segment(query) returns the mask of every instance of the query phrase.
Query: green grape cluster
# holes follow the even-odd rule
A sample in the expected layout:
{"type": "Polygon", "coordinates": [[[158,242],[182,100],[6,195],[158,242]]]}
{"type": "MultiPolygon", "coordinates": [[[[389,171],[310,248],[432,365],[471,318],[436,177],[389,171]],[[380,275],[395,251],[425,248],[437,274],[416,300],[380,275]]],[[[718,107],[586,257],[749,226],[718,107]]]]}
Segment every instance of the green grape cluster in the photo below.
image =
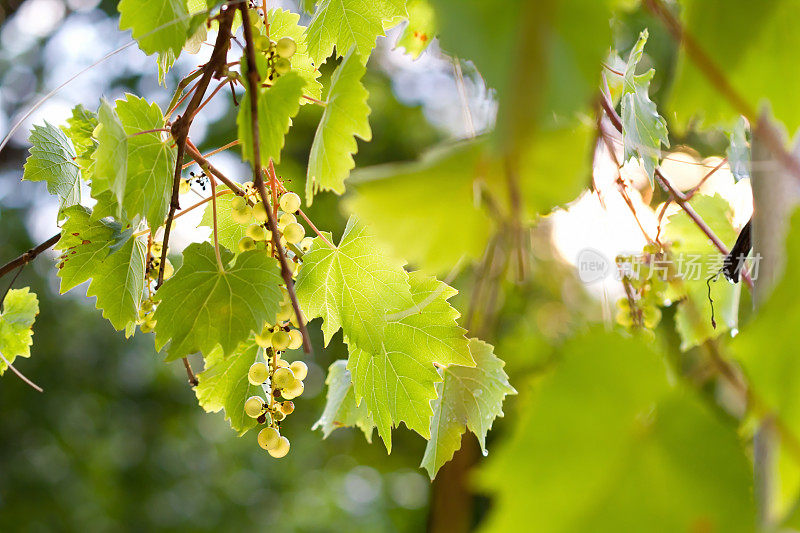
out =
{"type": "Polygon", "coordinates": [[[271,40],[264,35],[259,35],[254,39],[254,43],[267,60],[267,70],[266,77],[269,81],[273,81],[279,77],[290,72],[292,67],[290,58],[294,55],[297,49],[297,43],[290,37],[282,37],[276,42],[271,40]]]}
{"type": "MultiPolygon", "coordinates": [[[[258,423],[266,426],[259,431],[257,439],[258,444],[272,456],[278,458],[284,457],[288,453],[290,445],[289,440],[280,434],[281,422],[296,409],[292,400],[303,394],[304,387],[303,381],[307,375],[308,367],[301,361],[288,362],[281,358],[281,351],[272,345],[264,350],[267,362],[256,362],[248,369],[248,380],[251,385],[263,387],[266,397],[254,395],[248,398],[243,405],[247,416],[257,419],[258,423]]],[[[280,342],[280,346],[288,347],[288,343],[280,342]]]]}

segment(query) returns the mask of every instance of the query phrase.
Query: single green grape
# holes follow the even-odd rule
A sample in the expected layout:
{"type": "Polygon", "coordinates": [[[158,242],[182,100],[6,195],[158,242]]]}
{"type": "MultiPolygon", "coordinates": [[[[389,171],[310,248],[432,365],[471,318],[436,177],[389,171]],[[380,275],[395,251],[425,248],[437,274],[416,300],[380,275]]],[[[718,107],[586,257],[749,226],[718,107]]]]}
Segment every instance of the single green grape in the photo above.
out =
{"type": "Polygon", "coordinates": [[[302,361],[297,360],[291,363],[289,368],[294,374],[295,378],[302,381],[306,378],[308,372],[308,368],[306,364],[302,361]]]}
{"type": "Polygon", "coordinates": [[[643,309],[643,319],[644,325],[648,328],[653,328],[657,326],[661,319],[662,314],[660,309],[658,307],[651,305],[646,305],[643,309]]]}
{"type": "Polygon", "coordinates": [[[238,224],[245,225],[250,223],[253,217],[252,209],[249,206],[245,206],[242,210],[232,210],[231,215],[232,220],[238,224]]]}
{"type": "Polygon", "coordinates": [[[267,214],[266,209],[263,203],[259,202],[253,206],[252,213],[253,217],[262,224],[266,222],[267,218],[267,214]]]}
{"type": "Polygon", "coordinates": [[[285,415],[289,415],[290,414],[294,411],[295,407],[293,402],[291,401],[285,401],[280,404],[280,408],[281,412],[285,415]]]}
{"type": "Polygon", "coordinates": [[[273,457],[277,458],[281,458],[287,455],[290,448],[290,444],[289,440],[285,436],[281,436],[278,443],[275,448],[269,449],[267,450],[269,454],[273,457]]]}
{"type": "Polygon", "coordinates": [[[252,418],[256,418],[265,412],[266,410],[264,406],[265,400],[259,396],[251,396],[245,401],[244,408],[245,412],[248,416],[252,418]]]}
{"type": "Polygon", "coordinates": [[[285,414],[281,411],[277,410],[272,413],[273,420],[277,421],[275,422],[279,422],[281,421],[285,418],[285,414]]]}
{"type": "Polygon", "coordinates": [[[294,244],[298,243],[304,238],[305,234],[305,230],[303,226],[298,223],[294,222],[289,224],[285,226],[283,230],[283,234],[286,239],[288,243],[294,244]]]}
{"type": "Polygon", "coordinates": [[[279,229],[282,229],[289,224],[296,222],[296,218],[294,214],[287,212],[279,216],[278,223],[279,229]]]}
{"type": "Polygon", "coordinates": [[[302,381],[295,379],[286,387],[282,388],[282,395],[286,400],[291,400],[297,397],[301,396],[304,390],[304,385],[302,381]]]}
{"type": "Polygon", "coordinates": [[[249,235],[241,238],[238,242],[238,247],[240,252],[244,252],[255,249],[255,243],[253,239],[249,235]]]}
{"type": "Polygon", "coordinates": [[[269,38],[264,35],[258,35],[254,37],[253,41],[256,46],[257,47],[262,50],[266,50],[270,47],[271,41],[269,38]]]}
{"type": "Polygon", "coordinates": [[[281,351],[286,350],[290,342],[290,338],[288,334],[284,331],[280,330],[273,333],[271,341],[272,342],[272,346],[275,351],[281,351]]]}
{"type": "Polygon", "coordinates": [[[280,58],[275,62],[274,67],[275,72],[279,75],[283,75],[288,73],[291,69],[291,63],[289,59],[285,58],[280,58]]]}
{"type": "Polygon", "coordinates": [[[305,253],[309,251],[313,243],[313,238],[311,237],[306,237],[300,242],[299,246],[300,250],[305,253]]]}
{"type": "Polygon", "coordinates": [[[255,340],[256,344],[262,348],[268,348],[272,346],[272,332],[266,330],[261,333],[255,335],[255,340]]]}
{"type": "Polygon", "coordinates": [[[277,429],[270,427],[268,427],[261,430],[258,434],[257,438],[259,446],[264,449],[267,450],[275,449],[279,444],[281,436],[277,429]]]}
{"type": "Polygon", "coordinates": [[[281,368],[276,369],[273,375],[272,383],[274,388],[282,389],[294,383],[295,377],[291,370],[288,368],[281,367],[281,368]]]}
{"type": "Polygon", "coordinates": [[[288,349],[293,350],[297,349],[301,347],[303,342],[302,334],[297,329],[293,329],[288,332],[290,339],[288,349]]]}
{"type": "Polygon", "coordinates": [[[182,194],[186,194],[190,192],[191,188],[190,182],[187,180],[181,180],[179,187],[179,193],[182,194]]]}
{"type": "Polygon", "coordinates": [[[616,314],[615,320],[619,324],[625,327],[630,327],[633,325],[633,321],[630,310],[619,310],[616,314]]]}
{"type": "Polygon", "coordinates": [[[278,358],[277,361],[277,367],[282,368],[287,368],[290,366],[288,362],[282,359],[278,358]]]}
{"type": "Polygon", "coordinates": [[[281,304],[278,312],[275,318],[280,322],[286,321],[290,319],[293,314],[293,309],[291,304],[281,304]]]}
{"type": "Polygon", "coordinates": [[[256,362],[249,368],[248,375],[248,380],[252,385],[257,386],[262,384],[268,379],[269,375],[269,370],[266,364],[262,362],[256,362]]]}
{"type": "Polygon", "coordinates": [[[253,224],[248,226],[246,230],[246,235],[254,241],[262,241],[266,240],[266,232],[265,228],[261,225],[257,224],[253,224]]]}
{"type": "Polygon", "coordinates": [[[282,58],[290,58],[296,52],[297,46],[295,42],[291,37],[286,36],[279,39],[276,44],[276,51],[278,55],[282,58]]]}
{"type": "Polygon", "coordinates": [[[248,207],[249,207],[245,198],[240,196],[236,196],[230,200],[231,209],[235,211],[239,211],[243,210],[248,207]]]}
{"type": "Polygon", "coordinates": [[[281,196],[279,203],[281,209],[286,213],[294,213],[300,208],[301,202],[299,195],[293,192],[287,192],[281,196]]]}

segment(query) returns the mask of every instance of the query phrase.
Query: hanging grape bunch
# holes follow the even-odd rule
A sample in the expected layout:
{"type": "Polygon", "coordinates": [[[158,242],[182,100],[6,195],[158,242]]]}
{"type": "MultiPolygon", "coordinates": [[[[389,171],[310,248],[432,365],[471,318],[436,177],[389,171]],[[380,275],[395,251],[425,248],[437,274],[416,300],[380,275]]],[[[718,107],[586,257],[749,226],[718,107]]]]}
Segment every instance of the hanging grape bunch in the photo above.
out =
{"type": "Polygon", "coordinates": [[[259,48],[266,59],[267,63],[266,79],[273,83],[277,78],[290,72],[292,66],[290,59],[297,50],[297,46],[294,40],[290,37],[286,36],[281,38],[276,42],[271,40],[264,35],[260,35],[255,40],[255,45],[259,48]]]}

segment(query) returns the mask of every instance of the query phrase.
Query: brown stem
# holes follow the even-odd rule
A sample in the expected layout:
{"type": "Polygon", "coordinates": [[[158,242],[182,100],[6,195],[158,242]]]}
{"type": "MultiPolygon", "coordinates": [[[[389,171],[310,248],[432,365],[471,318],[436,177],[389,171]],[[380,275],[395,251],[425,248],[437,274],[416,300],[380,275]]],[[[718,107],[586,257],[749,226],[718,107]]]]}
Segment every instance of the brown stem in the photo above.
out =
{"type": "Polygon", "coordinates": [[[192,143],[191,140],[187,139],[186,147],[188,155],[194,159],[201,167],[218,179],[236,194],[240,196],[246,196],[242,188],[235,182],[227,177],[207,160],[192,143]]]}
{"type": "MultiPolygon", "coordinates": [[[[311,353],[310,339],[307,330],[305,320],[299,305],[293,283],[292,276],[283,248],[280,243],[280,235],[274,215],[269,207],[268,195],[263,180],[260,157],[260,136],[258,120],[258,96],[259,78],[256,63],[255,48],[253,42],[252,30],[249,24],[245,22],[243,26],[244,30],[245,46],[248,68],[248,82],[251,117],[254,186],[258,191],[266,211],[273,240],[274,248],[277,252],[283,278],[295,312],[303,339],[303,345],[305,353],[311,353]]],[[[243,22],[248,20],[248,9],[246,4],[239,4],[243,22]]]]}
{"type": "MultiPolygon", "coordinates": [[[[237,145],[241,142],[237,139],[237,140],[232,141],[221,147],[211,151],[202,157],[207,158],[211,156],[226,150],[237,145]]],[[[185,170],[193,165],[198,163],[195,161],[191,161],[183,165],[182,169],[185,170]]]]}
{"type": "Polygon", "coordinates": [[[59,233],[33,248],[14,259],[8,262],[0,268],[0,277],[4,276],[12,271],[16,268],[26,264],[33,260],[40,254],[55,245],[62,235],[59,233]]]}
{"type": "Polygon", "coordinates": [[[192,387],[197,386],[199,382],[193,371],[190,363],[187,357],[182,357],[182,361],[186,370],[187,374],[188,381],[192,387]]]}

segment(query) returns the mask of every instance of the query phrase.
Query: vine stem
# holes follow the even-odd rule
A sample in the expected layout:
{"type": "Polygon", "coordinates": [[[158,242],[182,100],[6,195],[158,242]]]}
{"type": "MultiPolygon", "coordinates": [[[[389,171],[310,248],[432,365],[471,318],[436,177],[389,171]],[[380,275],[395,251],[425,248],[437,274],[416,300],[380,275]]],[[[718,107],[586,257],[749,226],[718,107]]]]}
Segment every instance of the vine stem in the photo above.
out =
{"type": "MultiPolygon", "coordinates": [[[[709,239],[720,252],[724,255],[728,255],[729,251],[725,245],[688,202],[686,197],[672,185],[666,177],[661,172],[657,167],[654,172],[655,179],[664,191],[668,193],[672,198],[690,218],[695,224],[709,239]]],[[[600,104],[614,127],[620,133],[622,133],[622,121],[607,96],[601,92],[600,97],[600,104]]],[[[743,271],[742,278],[749,288],[753,290],[753,282],[748,273],[743,271]]]]}
{"type": "Polygon", "coordinates": [[[11,364],[1,352],[0,354],[0,359],[6,363],[7,367],[13,371],[20,379],[31,387],[39,392],[44,392],[42,388],[37,385],[18,370],[11,364]]]}
{"type": "MultiPolygon", "coordinates": [[[[253,167],[254,185],[258,191],[264,205],[273,240],[274,248],[277,252],[282,274],[298,323],[303,339],[303,345],[305,353],[311,353],[311,345],[304,317],[300,308],[288,263],[283,248],[280,243],[280,236],[274,214],[269,207],[268,197],[263,178],[260,157],[260,136],[258,120],[258,92],[259,80],[251,26],[245,22],[243,25],[245,42],[245,49],[248,67],[248,82],[251,117],[253,167]]],[[[248,21],[248,7],[243,3],[238,5],[243,21],[248,21]]]]}
{"type": "MultiPolygon", "coordinates": [[[[224,151],[241,143],[238,139],[227,143],[227,144],[208,153],[203,155],[204,159],[214,155],[224,151]]],[[[195,161],[191,161],[184,164],[182,168],[184,170],[188,169],[195,164],[199,164],[195,161]]]]}
{"type": "Polygon", "coordinates": [[[220,272],[224,272],[225,270],[220,256],[218,236],[218,231],[216,191],[215,178],[208,172],[209,181],[211,186],[212,209],[214,246],[216,258],[220,272]]]}
{"type": "Polygon", "coordinates": [[[34,259],[43,252],[55,245],[60,240],[61,233],[54,235],[42,243],[30,249],[16,258],[8,262],[0,268],[0,278],[1,278],[11,272],[16,268],[28,263],[34,259]]]}
{"type": "Polygon", "coordinates": [[[199,383],[197,378],[193,371],[190,363],[187,357],[182,357],[182,361],[186,370],[187,374],[188,381],[192,387],[196,387],[199,383]]]}
{"type": "MultiPolygon", "coordinates": [[[[182,216],[203,205],[207,203],[212,200],[212,196],[208,196],[210,197],[204,198],[196,203],[176,214],[173,220],[176,220],[182,216]]],[[[149,234],[152,234],[150,228],[141,231],[133,234],[134,237],[137,237],[149,234]]],[[[232,191],[227,191],[223,190],[216,194],[216,198],[232,193],[232,191]]]]}

